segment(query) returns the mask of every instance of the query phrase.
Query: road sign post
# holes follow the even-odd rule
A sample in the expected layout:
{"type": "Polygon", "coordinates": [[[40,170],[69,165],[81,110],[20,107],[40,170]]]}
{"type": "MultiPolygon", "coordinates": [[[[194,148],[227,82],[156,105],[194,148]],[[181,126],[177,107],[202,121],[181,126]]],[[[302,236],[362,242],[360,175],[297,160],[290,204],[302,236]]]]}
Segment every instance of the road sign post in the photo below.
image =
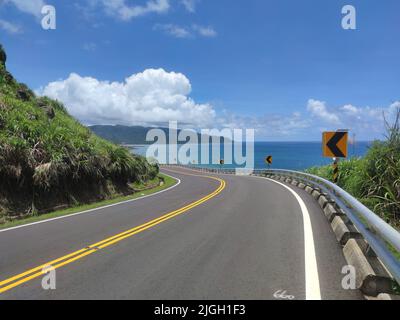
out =
{"type": "Polygon", "coordinates": [[[339,171],[339,160],[336,158],[332,159],[334,160],[333,167],[333,181],[336,185],[338,183],[339,171]]]}

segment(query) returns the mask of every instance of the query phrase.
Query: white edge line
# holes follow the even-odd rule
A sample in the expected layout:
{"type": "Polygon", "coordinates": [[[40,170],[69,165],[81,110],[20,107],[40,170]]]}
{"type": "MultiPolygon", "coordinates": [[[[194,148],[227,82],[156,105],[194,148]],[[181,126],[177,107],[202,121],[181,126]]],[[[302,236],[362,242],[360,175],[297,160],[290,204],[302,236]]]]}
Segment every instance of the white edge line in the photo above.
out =
{"type": "Polygon", "coordinates": [[[321,295],[317,261],[316,256],[313,233],[310,215],[306,205],[300,196],[292,189],[286,185],[280,182],[276,181],[272,179],[253,176],[257,178],[265,179],[280,185],[284,187],[292,193],[295,197],[299,204],[301,208],[303,218],[304,232],[305,260],[305,268],[306,290],[306,300],[321,300],[321,295]]]}
{"type": "Polygon", "coordinates": [[[124,201],[109,205],[101,207],[91,209],[67,215],[49,219],[39,221],[9,228],[0,230],[0,233],[27,227],[40,224],[51,222],[57,220],[65,219],[80,215],[89,213],[120,205],[137,201],[150,197],[169,191],[175,188],[181,184],[181,180],[180,179],[164,173],[163,174],[177,181],[177,183],[170,187],[164,190],[162,190],[152,194],[144,196],[134,199],[124,201]]]}

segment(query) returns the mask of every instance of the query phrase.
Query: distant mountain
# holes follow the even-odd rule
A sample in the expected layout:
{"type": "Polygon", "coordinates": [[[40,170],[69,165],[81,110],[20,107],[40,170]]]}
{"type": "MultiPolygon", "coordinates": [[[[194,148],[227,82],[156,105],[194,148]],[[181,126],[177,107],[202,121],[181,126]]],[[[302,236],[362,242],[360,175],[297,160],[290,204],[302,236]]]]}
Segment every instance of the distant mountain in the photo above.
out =
{"type": "MultiPolygon", "coordinates": [[[[137,126],[124,126],[118,125],[114,126],[108,125],[96,125],[89,127],[95,134],[105,139],[113,142],[118,144],[133,145],[145,145],[154,143],[152,142],[146,142],[146,136],[149,130],[155,129],[153,128],[137,126]]],[[[158,128],[164,131],[169,142],[169,128],[158,128]]],[[[198,134],[199,143],[202,138],[202,134],[198,134]]],[[[204,140],[210,137],[208,136],[203,136],[204,140]]],[[[178,130],[177,135],[182,131],[178,130]]]]}
{"type": "Polygon", "coordinates": [[[147,132],[151,129],[146,127],[134,126],[130,127],[128,126],[124,126],[116,125],[118,126],[104,125],[98,125],[94,126],[89,127],[94,133],[103,138],[118,144],[146,144],[146,138],[147,132]]]}

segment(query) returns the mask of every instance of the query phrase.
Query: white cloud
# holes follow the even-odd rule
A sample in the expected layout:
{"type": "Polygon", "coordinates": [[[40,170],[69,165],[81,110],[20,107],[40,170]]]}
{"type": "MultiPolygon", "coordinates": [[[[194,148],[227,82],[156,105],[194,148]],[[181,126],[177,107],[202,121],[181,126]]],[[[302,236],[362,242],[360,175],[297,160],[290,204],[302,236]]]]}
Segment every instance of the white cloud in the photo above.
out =
{"type": "Polygon", "coordinates": [[[41,11],[43,7],[45,4],[43,0],[3,0],[4,5],[5,4],[12,4],[19,10],[25,13],[33,15],[37,17],[41,17],[41,11]]]}
{"type": "Polygon", "coordinates": [[[199,1],[201,0],[181,0],[182,3],[188,12],[194,13],[196,10],[197,3],[201,2],[199,1]]]}
{"type": "Polygon", "coordinates": [[[329,111],[326,105],[326,102],[310,99],[308,102],[307,109],[313,116],[318,118],[321,120],[326,122],[330,124],[339,124],[340,122],[339,117],[335,114],[329,111]]]}
{"type": "Polygon", "coordinates": [[[391,112],[395,112],[396,110],[400,109],[400,101],[397,101],[393,103],[390,105],[390,110],[391,112]]]}
{"type": "Polygon", "coordinates": [[[154,30],[161,30],[167,34],[174,37],[179,38],[193,38],[197,36],[206,37],[210,38],[211,37],[217,37],[217,32],[210,26],[205,27],[198,25],[193,25],[190,27],[182,26],[184,27],[173,24],[158,24],[154,26],[154,30]]]}
{"type": "Polygon", "coordinates": [[[340,109],[342,110],[346,113],[350,115],[359,115],[360,111],[360,109],[350,104],[346,105],[345,105],[340,109]]]}
{"type": "Polygon", "coordinates": [[[161,30],[167,34],[174,37],[179,38],[189,38],[193,36],[191,32],[191,31],[184,27],[182,27],[172,24],[159,24],[155,25],[154,30],[161,30]]]}
{"type": "Polygon", "coordinates": [[[385,132],[384,123],[384,114],[388,121],[392,121],[395,114],[396,109],[400,107],[400,101],[397,101],[386,107],[377,106],[375,107],[368,106],[360,107],[349,104],[337,107],[328,108],[326,103],[321,101],[310,99],[308,103],[307,109],[310,113],[319,122],[314,122],[314,127],[318,127],[331,130],[338,129],[348,129],[360,136],[367,139],[373,138],[381,138],[385,132]]]}
{"type": "Polygon", "coordinates": [[[217,119],[217,125],[226,128],[235,129],[239,128],[246,129],[254,129],[256,132],[257,139],[287,139],[296,136],[296,134],[301,133],[311,125],[311,120],[302,118],[301,114],[297,112],[288,115],[276,114],[266,114],[258,116],[243,116],[224,112],[223,116],[217,119]]]}
{"type": "Polygon", "coordinates": [[[217,32],[211,26],[207,26],[207,27],[197,25],[193,25],[193,30],[194,30],[200,35],[204,37],[215,37],[217,36],[217,32]]]}
{"type": "Polygon", "coordinates": [[[168,12],[170,8],[169,0],[148,0],[142,5],[129,5],[126,0],[88,0],[90,5],[93,7],[97,5],[103,6],[106,13],[119,19],[126,21],[130,20],[137,17],[152,13],[160,14],[168,12]]]}
{"type": "Polygon", "coordinates": [[[322,131],[326,131],[342,129],[347,129],[356,134],[359,140],[382,139],[385,133],[384,118],[383,114],[389,122],[393,121],[397,108],[400,108],[400,101],[397,101],[388,106],[384,107],[377,106],[373,107],[367,106],[361,107],[350,104],[334,107],[328,107],[328,103],[310,98],[304,111],[287,114],[279,114],[275,113],[256,116],[243,116],[236,114],[225,113],[219,116],[216,120],[216,126],[232,128],[251,128],[256,130],[257,139],[268,140],[311,140],[320,139],[320,135],[322,131]]]}
{"type": "Polygon", "coordinates": [[[216,115],[212,106],[208,104],[198,104],[189,97],[191,90],[191,83],[182,73],[167,72],[162,69],[148,69],[141,73],[132,75],[123,82],[116,82],[100,81],[91,77],[83,77],[73,73],[67,79],[49,83],[40,93],[63,102],[71,114],[86,124],[110,124],[133,125],[144,125],[160,123],[176,120],[183,124],[190,124],[197,127],[203,127],[213,123],[216,115]]]}
{"type": "Polygon", "coordinates": [[[89,43],[85,43],[83,46],[83,49],[86,51],[92,52],[96,50],[97,48],[97,44],[92,42],[87,42],[89,43]]]}
{"type": "Polygon", "coordinates": [[[360,140],[365,140],[380,139],[384,137],[385,130],[384,123],[384,114],[389,122],[393,121],[395,114],[395,110],[400,107],[400,101],[397,101],[386,107],[372,107],[368,106],[362,107],[356,106],[352,104],[347,104],[336,107],[328,107],[328,103],[310,98],[303,112],[294,112],[290,114],[279,114],[275,113],[256,116],[243,116],[236,114],[225,113],[219,116],[216,120],[216,126],[232,128],[251,128],[256,130],[256,139],[269,140],[311,140],[320,139],[320,135],[322,131],[336,130],[341,129],[348,129],[355,133],[360,140]]]}
{"type": "Polygon", "coordinates": [[[20,33],[22,32],[22,28],[21,30],[20,26],[16,25],[5,20],[0,19],[0,29],[2,29],[11,34],[15,34],[20,33]]]}

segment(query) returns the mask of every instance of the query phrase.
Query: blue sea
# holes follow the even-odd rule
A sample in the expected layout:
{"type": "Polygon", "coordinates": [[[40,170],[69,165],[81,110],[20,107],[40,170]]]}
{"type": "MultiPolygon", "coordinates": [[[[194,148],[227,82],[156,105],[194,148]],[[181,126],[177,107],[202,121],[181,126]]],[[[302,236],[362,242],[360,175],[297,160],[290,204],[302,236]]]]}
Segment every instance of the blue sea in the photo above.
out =
{"type": "MultiPolygon", "coordinates": [[[[256,142],[254,150],[255,164],[255,169],[263,169],[268,167],[265,162],[265,158],[270,155],[273,157],[273,163],[271,167],[276,169],[303,170],[315,166],[327,165],[332,163],[332,158],[323,158],[321,142],[256,142]]],[[[366,154],[371,143],[369,142],[358,142],[354,145],[349,145],[349,158],[354,157],[362,157],[366,154]]],[[[145,156],[148,146],[136,146],[132,148],[132,152],[141,155],[145,156]]],[[[220,165],[201,165],[204,167],[220,167],[220,165]]],[[[225,165],[224,168],[231,168],[236,167],[236,165],[225,165]]],[[[224,157],[222,149],[221,151],[222,159],[224,157]]],[[[243,153],[247,149],[243,146],[243,153]]]]}

